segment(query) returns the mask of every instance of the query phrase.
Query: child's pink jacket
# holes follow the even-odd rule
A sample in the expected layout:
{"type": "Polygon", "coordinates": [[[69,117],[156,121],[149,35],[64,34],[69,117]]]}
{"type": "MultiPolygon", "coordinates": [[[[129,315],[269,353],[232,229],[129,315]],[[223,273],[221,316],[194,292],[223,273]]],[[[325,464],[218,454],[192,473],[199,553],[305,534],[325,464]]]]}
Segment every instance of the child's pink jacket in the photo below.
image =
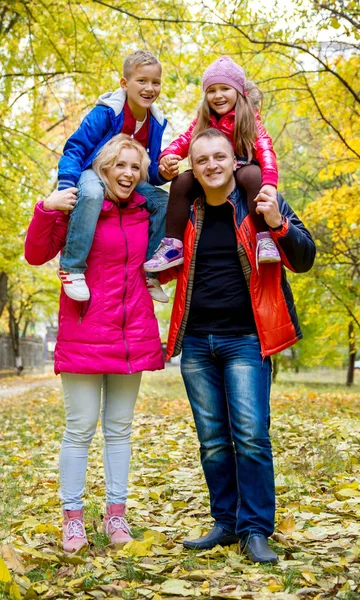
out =
{"type": "MultiPolygon", "coordinates": [[[[158,324],[154,314],[153,302],[147,290],[143,266],[148,242],[148,223],[149,215],[144,206],[145,199],[135,192],[126,208],[120,208],[112,202],[105,200],[98,222],[92,247],[88,259],[86,278],[92,296],[88,303],[72,301],[61,289],[58,334],[55,352],[55,373],[65,372],[87,374],[126,374],[148,370],[153,371],[164,367],[158,324]]],[[[41,265],[55,257],[65,244],[68,217],[59,211],[45,211],[41,202],[35,206],[34,215],[29,227],[25,244],[25,258],[31,265],[41,265]]]]}
{"type": "MultiPolygon", "coordinates": [[[[255,149],[254,156],[260,164],[262,175],[262,185],[268,184],[277,187],[278,181],[278,172],[275,152],[273,148],[272,141],[260,119],[259,113],[256,113],[256,120],[258,135],[255,141],[255,149]]],[[[184,159],[188,156],[193,131],[197,122],[196,118],[191,124],[187,131],[174,140],[160,155],[160,159],[167,154],[176,154],[180,156],[184,159]]],[[[218,120],[211,114],[211,127],[217,129],[226,135],[234,147],[234,136],[235,110],[232,110],[218,120]]]]}

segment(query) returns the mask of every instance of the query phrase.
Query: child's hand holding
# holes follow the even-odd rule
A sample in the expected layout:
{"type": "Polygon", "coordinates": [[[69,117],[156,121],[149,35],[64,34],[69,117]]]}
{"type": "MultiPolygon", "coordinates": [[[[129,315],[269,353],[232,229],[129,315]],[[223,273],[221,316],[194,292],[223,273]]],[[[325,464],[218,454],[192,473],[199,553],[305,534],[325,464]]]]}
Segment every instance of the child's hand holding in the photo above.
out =
{"type": "Polygon", "coordinates": [[[254,200],[255,202],[260,201],[261,201],[260,195],[263,193],[267,195],[267,196],[271,196],[274,200],[277,200],[277,188],[272,185],[268,184],[262,186],[258,195],[254,200]]]}
{"type": "Polygon", "coordinates": [[[78,189],[73,187],[62,190],[54,190],[47,199],[44,200],[43,205],[44,210],[49,211],[59,210],[67,214],[72,211],[76,203],[78,189]]]}
{"type": "Polygon", "coordinates": [[[258,195],[254,200],[257,204],[256,211],[257,214],[263,214],[266,223],[272,228],[276,228],[280,226],[282,221],[282,217],[280,213],[279,208],[277,197],[276,188],[270,185],[264,185],[261,189],[258,195]]]}
{"type": "Polygon", "coordinates": [[[160,159],[159,170],[162,176],[166,179],[171,180],[179,174],[179,161],[183,159],[181,156],[174,154],[169,154],[160,159]]]}

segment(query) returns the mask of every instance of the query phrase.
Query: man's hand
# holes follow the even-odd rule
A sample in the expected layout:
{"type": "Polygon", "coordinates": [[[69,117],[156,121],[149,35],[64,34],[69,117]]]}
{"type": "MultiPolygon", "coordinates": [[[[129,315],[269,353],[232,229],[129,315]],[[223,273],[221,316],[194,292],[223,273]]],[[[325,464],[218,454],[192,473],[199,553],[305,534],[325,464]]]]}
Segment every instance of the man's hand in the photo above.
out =
{"type": "Polygon", "coordinates": [[[43,203],[44,210],[48,211],[52,211],[57,210],[65,212],[67,214],[72,211],[76,203],[78,189],[73,187],[62,190],[54,190],[50,195],[43,203]]]}
{"type": "Polygon", "coordinates": [[[176,177],[179,173],[179,161],[183,159],[181,156],[174,154],[170,154],[163,157],[160,161],[159,170],[162,176],[169,181],[176,177]]]}
{"type": "Polygon", "coordinates": [[[277,199],[276,188],[273,186],[267,185],[262,187],[258,195],[254,200],[257,204],[256,210],[257,214],[263,214],[265,221],[269,227],[274,228],[279,227],[282,222],[282,217],[280,213],[277,199]]]}

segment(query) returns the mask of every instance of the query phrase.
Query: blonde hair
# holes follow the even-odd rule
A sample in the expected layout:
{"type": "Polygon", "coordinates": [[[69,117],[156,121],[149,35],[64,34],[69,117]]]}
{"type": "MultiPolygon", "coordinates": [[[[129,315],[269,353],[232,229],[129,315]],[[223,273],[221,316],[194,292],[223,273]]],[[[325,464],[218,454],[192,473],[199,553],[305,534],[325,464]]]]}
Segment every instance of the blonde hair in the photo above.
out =
{"type": "Polygon", "coordinates": [[[153,65],[158,65],[161,74],[162,69],[161,64],[155,56],[149,52],[141,50],[137,50],[131,54],[126,57],[123,64],[123,78],[129,79],[135,69],[140,66],[153,65]]]}
{"type": "Polygon", "coordinates": [[[110,199],[117,202],[118,198],[112,193],[106,173],[108,169],[114,166],[120,153],[124,149],[134,149],[138,152],[140,160],[140,180],[146,180],[148,175],[148,169],[150,164],[150,160],[144,147],[139,142],[127,135],[123,134],[118,134],[103,146],[92,165],[93,168],[99,177],[103,181],[105,188],[105,195],[110,199]]]}
{"type": "MultiPolygon", "coordinates": [[[[234,133],[232,142],[234,146],[235,151],[238,156],[247,156],[248,162],[252,161],[254,150],[254,143],[258,135],[255,114],[256,110],[260,110],[262,103],[262,93],[252,81],[246,81],[246,93],[243,95],[237,91],[237,99],[234,107],[235,113],[234,133]]],[[[193,139],[200,133],[211,126],[211,110],[208,103],[206,92],[203,101],[199,108],[197,122],[192,134],[193,139]]]]}

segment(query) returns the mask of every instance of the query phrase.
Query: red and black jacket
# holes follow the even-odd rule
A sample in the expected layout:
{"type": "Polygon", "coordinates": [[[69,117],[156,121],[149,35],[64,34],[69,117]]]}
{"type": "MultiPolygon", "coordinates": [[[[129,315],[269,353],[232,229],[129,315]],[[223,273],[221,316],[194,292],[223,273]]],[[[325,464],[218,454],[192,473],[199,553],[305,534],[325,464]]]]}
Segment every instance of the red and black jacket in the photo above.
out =
{"type": "MultiPolygon", "coordinates": [[[[284,266],[295,272],[306,272],[312,268],[316,251],[314,242],[309,232],[280,194],[278,194],[279,209],[283,219],[282,228],[276,231],[269,230],[273,239],[277,245],[283,262],[267,264],[261,264],[256,269],[256,231],[248,212],[245,194],[236,188],[228,198],[233,210],[238,253],[250,294],[253,311],[263,357],[275,354],[296,343],[302,336],[290,286],[287,280],[284,266]]],[[[184,263],[181,267],[170,269],[161,273],[161,283],[177,277],[178,279],[168,338],[167,359],[180,353],[189,314],[195,268],[197,245],[200,237],[204,215],[204,200],[200,198],[194,202],[185,233],[184,242],[184,263]]]]}

